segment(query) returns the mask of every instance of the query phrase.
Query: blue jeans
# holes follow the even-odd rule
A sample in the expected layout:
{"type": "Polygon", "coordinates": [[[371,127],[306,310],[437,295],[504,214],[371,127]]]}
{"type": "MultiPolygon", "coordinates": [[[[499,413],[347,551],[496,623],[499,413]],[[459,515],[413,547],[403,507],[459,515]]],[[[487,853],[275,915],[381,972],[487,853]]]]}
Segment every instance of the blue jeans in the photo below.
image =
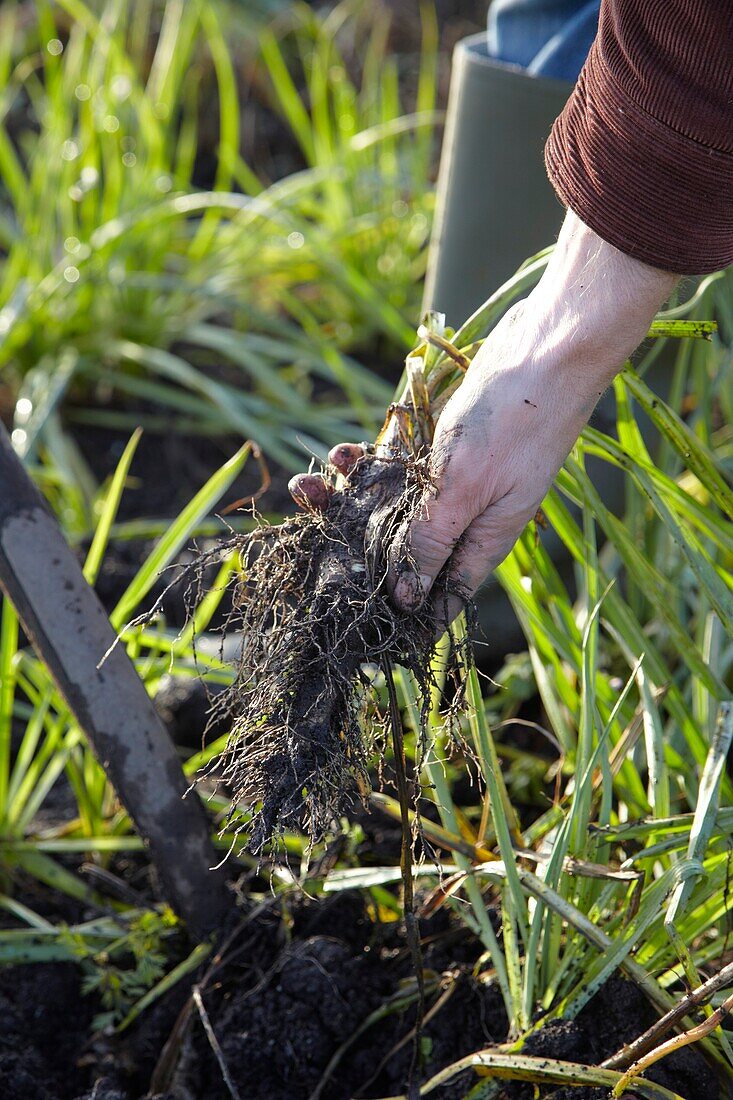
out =
{"type": "Polygon", "coordinates": [[[494,0],[489,9],[488,24],[488,52],[495,60],[525,68],[529,74],[576,81],[597,31],[600,0],[494,0]]]}

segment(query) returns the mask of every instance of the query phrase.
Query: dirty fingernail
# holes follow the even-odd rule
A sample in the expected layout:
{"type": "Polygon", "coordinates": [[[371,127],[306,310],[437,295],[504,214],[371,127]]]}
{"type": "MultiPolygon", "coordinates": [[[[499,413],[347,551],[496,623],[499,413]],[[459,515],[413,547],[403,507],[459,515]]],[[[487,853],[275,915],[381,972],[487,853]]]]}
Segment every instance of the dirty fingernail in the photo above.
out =
{"type": "Polygon", "coordinates": [[[353,443],[345,443],[335,446],[329,453],[329,462],[339,470],[342,474],[346,475],[350,473],[360,459],[364,457],[364,449],[361,444],[353,443]]]}
{"type": "Polygon", "coordinates": [[[400,575],[395,584],[393,592],[394,601],[402,610],[410,612],[418,610],[422,605],[427,595],[432,582],[430,577],[426,575],[417,575],[409,569],[400,575]]]}
{"type": "Polygon", "coordinates": [[[312,474],[302,473],[294,476],[288,483],[288,489],[293,499],[298,506],[307,509],[325,510],[329,502],[331,490],[322,477],[312,474]]]}
{"type": "Polygon", "coordinates": [[[403,611],[413,611],[419,606],[418,587],[417,577],[412,572],[408,572],[401,575],[395,583],[393,591],[393,598],[396,605],[403,611]]]}

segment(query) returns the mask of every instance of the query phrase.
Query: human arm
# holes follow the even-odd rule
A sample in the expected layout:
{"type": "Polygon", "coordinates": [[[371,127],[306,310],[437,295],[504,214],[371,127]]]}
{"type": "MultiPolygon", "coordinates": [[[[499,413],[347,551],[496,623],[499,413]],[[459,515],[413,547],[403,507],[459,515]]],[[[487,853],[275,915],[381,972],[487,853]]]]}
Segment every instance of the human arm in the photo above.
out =
{"type": "Polygon", "coordinates": [[[432,457],[435,487],[410,531],[411,556],[427,580],[423,587],[409,571],[395,569],[395,600],[405,607],[415,607],[452,551],[451,568],[469,591],[503,558],[538,505],[603,390],[644,335],[655,312],[675,283],[669,272],[702,273],[733,262],[733,5],[717,5],[701,0],[652,0],[642,5],[630,0],[603,0],[599,34],[581,78],[547,145],[547,164],[552,183],[570,211],[550,266],[538,289],[491,333],[467,378],[440,418],[432,457]]]}
{"type": "Polygon", "coordinates": [[[527,521],[531,519],[603,391],[646,334],[657,309],[672,290],[678,277],[635,260],[603,241],[570,210],[543,278],[528,298],[513,308],[486,340],[438,421],[431,456],[432,488],[409,532],[410,553],[420,579],[410,570],[398,571],[393,594],[396,603],[406,610],[417,608],[450,557],[451,583],[471,594],[510,550],[527,521]]]}
{"type": "MultiPolygon", "coordinates": [[[[609,245],[569,211],[543,278],[527,299],[515,306],[489,335],[439,418],[430,457],[431,488],[409,530],[409,558],[415,570],[393,561],[393,599],[404,611],[418,608],[449,558],[451,586],[471,595],[508,552],[528,520],[535,514],[549,486],[613,376],[645,336],[656,311],[673,289],[678,277],[635,260],[609,245]]],[[[328,494],[318,475],[299,475],[291,484],[300,503],[324,507],[328,494]]],[[[362,452],[358,445],[344,444],[331,451],[330,462],[346,474],[362,452]]]]}
{"type": "Polygon", "coordinates": [[[452,551],[451,572],[470,593],[507,553],[534,512],[602,392],[644,335],[654,313],[675,283],[669,272],[704,273],[733,262],[733,5],[718,5],[702,0],[603,0],[598,36],[567,107],[555,124],[545,152],[550,179],[569,212],[551,265],[537,289],[489,336],[466,381],[446,409],[438,426],[433,457],[435,490],[426,501],[407,538],[424,586],[408,571],[396,571],[395,599],[402,607],[415,607],[452,551]]]}

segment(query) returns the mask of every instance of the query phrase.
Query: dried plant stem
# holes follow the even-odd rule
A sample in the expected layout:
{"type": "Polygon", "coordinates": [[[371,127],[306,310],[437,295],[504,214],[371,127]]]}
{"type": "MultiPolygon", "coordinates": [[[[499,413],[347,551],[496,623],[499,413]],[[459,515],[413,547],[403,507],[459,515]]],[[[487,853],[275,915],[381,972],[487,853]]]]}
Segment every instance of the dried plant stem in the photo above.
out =
{"type": "Polygon", "coordinates": [[[632,1064],[613,1088],[613,1097],[620,1097],[628,1086],[632,1084],[634,1079],[655,1063],[672,1053],[703,1038],[716,1029],[733,1009],[733,993],[723,1003],[715,1012],[700,1024],[679,1035],[673,1037],[660,1045],[632,1064]]]}
{"type": "Polygon", "coordinates": [[[429,330],[424,326],[420,326],[418,330],[418,336],[426,341],[433,346],[440,349],[452,359],[459,367],[462,371],[466,371],[470,365],[471,359],[452,344],[448,339],[437,333],[429,330]]]}
{"type": "Polygon", "coordinates": [[[201,996],[200,986],[193,986],[192,996],[210,1045],[219,1065],[224,1081],[233,1100],[242,1100],[235,1084],[232,1079],[222,1051],[201,996]]]}
{"type": "MultiPolygon", "coordinates": [[[[719,990],[733,984],[733,963],[729,963],[705,982],[682,998],[677,1005],[634,1041],[626,1045],[602,1063],[602,1068],[619,1069],[627,1067],[633,1062],[637,1062],[670,1030],[679,1023],[695,1008],[705,1003],[719,990]]],[[[713,1019],[712,1015],[706,1023],[713,1019]]]]}

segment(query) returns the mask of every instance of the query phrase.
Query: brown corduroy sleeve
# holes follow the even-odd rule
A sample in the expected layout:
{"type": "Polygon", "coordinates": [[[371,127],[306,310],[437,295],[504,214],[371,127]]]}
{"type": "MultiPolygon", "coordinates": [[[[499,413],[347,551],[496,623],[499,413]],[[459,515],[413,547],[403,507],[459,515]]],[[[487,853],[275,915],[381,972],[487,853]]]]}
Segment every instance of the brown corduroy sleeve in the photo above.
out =
{"type": "Polygon", "coordinates": [[[733,3],[723,0],[602,0],[598,35],[567,106],[555,123],[545,150],[548,175],[560,199],[602,238],[629,255],[653,266],[683,274],[702,274],[733,263],[733,3]]]}

